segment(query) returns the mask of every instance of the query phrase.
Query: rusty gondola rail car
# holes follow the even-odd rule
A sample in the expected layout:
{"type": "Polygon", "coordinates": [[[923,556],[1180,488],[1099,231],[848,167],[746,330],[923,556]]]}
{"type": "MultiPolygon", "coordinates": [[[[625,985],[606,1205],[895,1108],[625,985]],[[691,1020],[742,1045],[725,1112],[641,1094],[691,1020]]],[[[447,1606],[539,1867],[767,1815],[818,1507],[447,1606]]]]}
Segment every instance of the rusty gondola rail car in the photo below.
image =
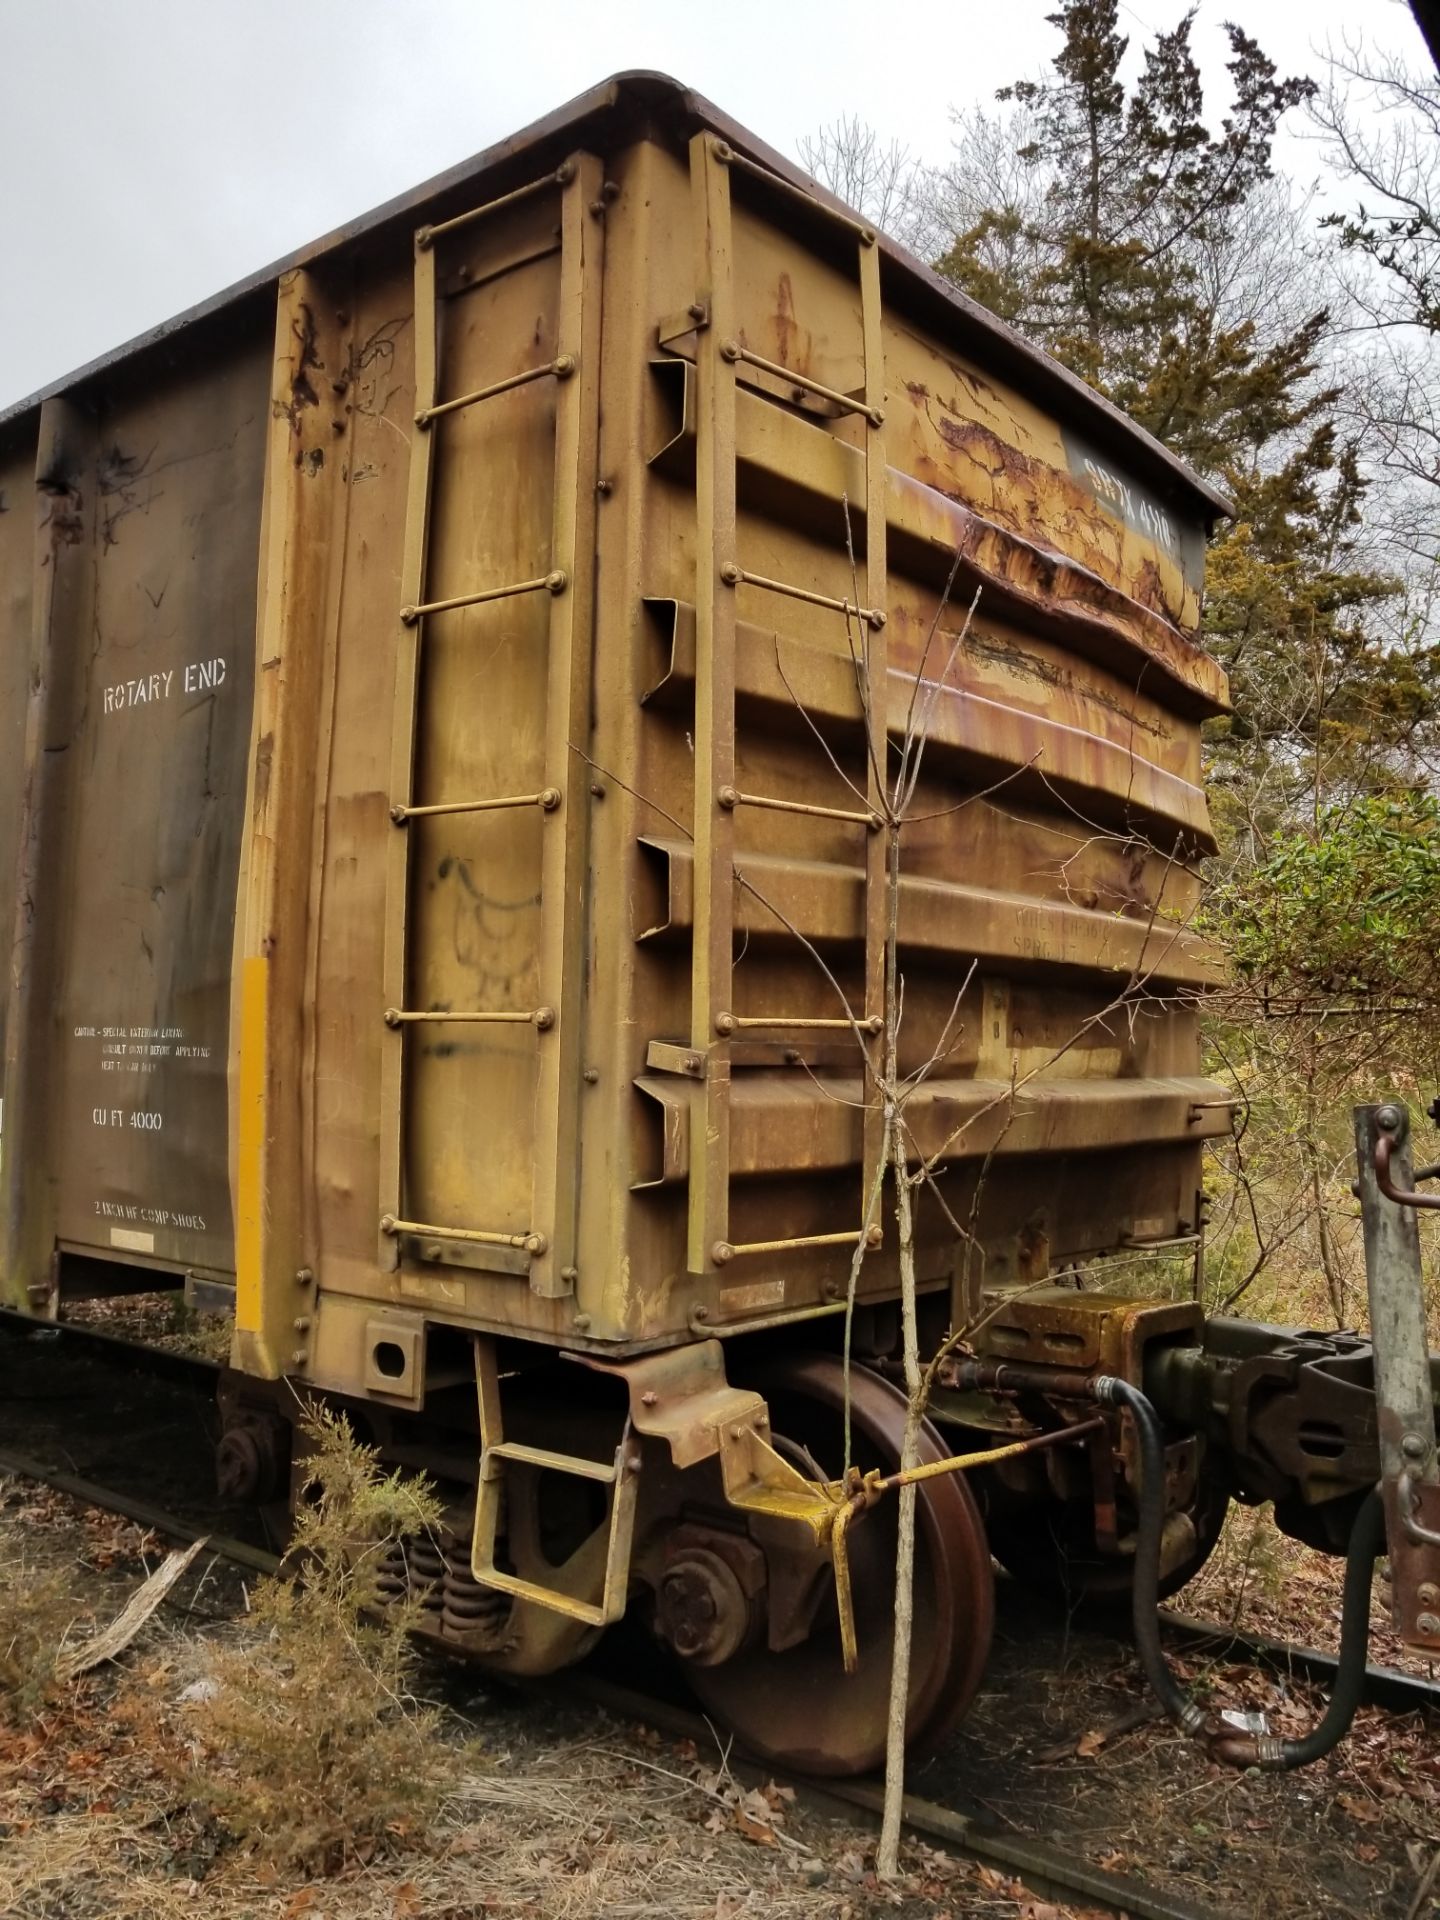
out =
{"type": "Polygon", "coordinates": [[[777,1764],[863,1770],[883,1743],[894,1499],[848,1523],[847,1463],[879,1483],[899,1462],[895,1230],[882,1223],[861,1269],[848,1382],[839,1356],[848,1277],[880,1144],[859,1047],[877,1045],[886,894],[853,648],[862,647],[892,748],[902,733],[932,623],[954,665],[934,697],[899,898],[906,1069],[927,1058],[963,985],[946,1057],[907,1106],[917,1152],[938,1158],[916,1228],[926,1344],[986,1306],[983,1385],[940,1390],[921,1452],[928,1463],[1079,1424],[1085,1439],[924,1484],[912,1736],[933,1743],[959,1716],[983,1669],[992,1603],[989,1546],[1030,1571],[1056,1553],[1124,1584],[1135,1561],[1139,1428],[1075,1395],[1106,1377],[1160,1394],[1167,1427],[1160,1570],[1172,1582],[1199,1563],[1229,1492],[1294,1501],[1298,1529],[1342,1547],[1355,1495],[1379,1475],[1361,1355],[1227,1322],[1213,1336],[1196,1305],[1076,1284],[1106,1257],[1199,1260],[1204,1143],[1230,1126],[1228,1097],[1201,1073],[1196,1000],[1220,970],[1189,924],[1209,831],[1199,728],[1227,702],[1223,673],[1198,642],[1205,535],[1227,502],[1103,401],[675,81],[635,73],[611,80],[509,141],[0,416],[0,858],[6,947],[0,1299],[41,1320],[86,1295],[178,1285],[235,1302],[226,1471],[273,1496],[299,1385],[347,1404],[388,1456],[437,1474],[454,1522],[445,1550],[397,1571],[435,1590],[435,1631],[512,1673],[562,1668],[631,1604],[681,1653],[709,1706],[777,1764]],[[1296,1450],[1302,1416],[1332,1419],[1322,1461],[1296,1450]],[[980,1259],[966,1258],[949,1223],[973,1219],[980,1259]],[[833,1559],[849,1527],[849,1608],[833,1559]]]}

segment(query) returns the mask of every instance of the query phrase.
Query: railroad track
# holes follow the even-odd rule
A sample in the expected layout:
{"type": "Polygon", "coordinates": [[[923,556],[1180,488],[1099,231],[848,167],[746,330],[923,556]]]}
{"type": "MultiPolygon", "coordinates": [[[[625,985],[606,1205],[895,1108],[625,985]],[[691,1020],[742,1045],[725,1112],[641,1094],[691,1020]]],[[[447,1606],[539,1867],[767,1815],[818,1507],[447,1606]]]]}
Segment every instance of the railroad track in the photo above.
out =
{"type": "MultiPolygon", "coordinates": [[[[1165,1634],[1172,1643],[1200,1654],[1243,1659],[1269,1671],[1298,1674],[1325,1686],[1335,1678],[1336,1655],[1165,1607],[1160,1614],[1165,1634]]],[[[205,1389],[219,1377],[219,1364],[201,1356],[143,1345],[74,1321],[40,1329],[40,1337],[91,1351],[100,1360],[205,1389]]],[[[165,1536],[188,1541],[194,1532],[168,1533],[162,1510],[121,1494],[109,1495],[74,1476],[57,1471],[53,1476],[37,1462],[0,1450],[0,1468],[37,1478],[153,1528],[165,1536]]],[[[1365,1674],[1364,1702],[1390,1712],[1440,1711],[1440,1683],[1378,1665],[1369,1665],[1365,1674]]],[[[275,1557],[240,1541],[214,1546],[222,1556],[267,1571],[279,1564],[275,1557]]],[[[35,1320],[0,1308],[0,1333],[28,1339],[38,1337],[35,1320]]]]}
{"type": "MultiPolygon", "coordinates": [[[[1083,1900],[1137,1920],[1222,1920],[1215,1911],[1176,1898],[1132,1878],[1091,1866],[1060,1845],[1015,1831],[999,1831],[963,1812],[911,1794],[903,1805],[907,1829],[931,1843],[1021,1878],[1032,1892],[1046,1899],[1083,1900]]],[[[202,1527],[80,1475],[58,1469],[7,1448],[0,1448],[0,1472],[28,1479],[146,1527],[174,1544],[188,1544],[204,1536],[213,1555],[251,1571],[274,1572],[281,1566],[280,1557],[202,1527]]],[[[556,1703],[584,1702],[628,1722],[645,1725],[704,1750],[715,1739],[712,1724],[694,1711],[583,1670],[547,1680],[507,1681],[509,1685],[556,1703]]],[[[791,1786],[817,1808],[877,1820],[883,1804],[883,1783],[877,1780],[821,1780],[751,1766],[742,1756],[730,1762],[739,1777],[791,1786]]]]}
{"type": "MultiPolygon", "coordinates": [[[[1075,1847],[998,1826],[963,1811],[912,1794],[904,1801],[907,1828],[932,1843],[1014,1875],[1044,1899],[1087,1902],[1139,1920],[1222,1920],[1217,1911],[1177,1897],[1132,1877],[1098,1868],[1077,1857],[1075,1847]]],[[[0,1472],[41,1483],[82,1502],[118,1514],[176,1544],[187,1544],[205,1534],[212,1554],[252,1572],[278,1571],[281,1557],[176,1515],[159,1506],[13,1449],[0,1447],[0,1472]]],[[[628,1721],[644,1724],[705,1749],[715,1738],[709,1721],[685,1707],[591,1672],[570,1670],[562,1680],[524,1682],[524,1689],[553,1702],[580,1700],[628,1721]]],[[[1335,1676],[1335,1656],[1166,1609],[1162,1615],[1166,1636],[1198,1653],[1248,1660],[1263,1668],[1326,1683],[1335,1676]]],[[[212,1384],[220,1369],[198,1356],[150,1348],[72,1322],[53,1336],[111,1366],[129,1367],[194,1386],[212,1384]]],[[[818,1807],[875,1820],[882,1806],[883,1785],[878,1779],[820,1780],[797,1774],[782,1778],[769,1766],[762,1776],[792,1786],[818,1807]]],[[[1391,1669],[1371,1665],[1365,1674],[1365,1701],[1393,1713],[1440,1710],[1440,1685],[1391,1669]]],[[[0,1311],[0,1332],[35,1337],[34,1322],[0,1311]]],[[[741,1758],[734,1770],[763,1778],[741,1758]]]]}

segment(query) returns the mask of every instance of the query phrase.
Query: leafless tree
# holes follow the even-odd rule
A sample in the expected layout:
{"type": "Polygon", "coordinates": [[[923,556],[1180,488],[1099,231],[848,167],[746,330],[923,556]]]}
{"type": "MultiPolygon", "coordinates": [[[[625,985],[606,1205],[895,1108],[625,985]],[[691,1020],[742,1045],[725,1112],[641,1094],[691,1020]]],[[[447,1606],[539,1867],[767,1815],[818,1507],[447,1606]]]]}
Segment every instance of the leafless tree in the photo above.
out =
{"type": "Polygon", "coordinates": [[[909,146],[894,138],[888,140],[856,115],[844,115],[799,140],[797,151],[802,164],[815,179],[880,229],[928,261],[943,240],[943,229],[935,219],[933,173],[909,146]]]}
{"type": "Polygon", "coordinates": [[[1348,41],[1328,54],[1330,79],[1309,109],[1324,155],[1344,184],[1347,203],[1322,221],[1337,246],[1334,261],[1347,335],[1346,406],[1364,438],[1369,469],[1376,477],[1368,515],[1410,583],[1420,581],[1425,613],[1438,551],[1434,512],[1440,483],[1440,77],[1414,73],[1400,56],[1348,41]]]}

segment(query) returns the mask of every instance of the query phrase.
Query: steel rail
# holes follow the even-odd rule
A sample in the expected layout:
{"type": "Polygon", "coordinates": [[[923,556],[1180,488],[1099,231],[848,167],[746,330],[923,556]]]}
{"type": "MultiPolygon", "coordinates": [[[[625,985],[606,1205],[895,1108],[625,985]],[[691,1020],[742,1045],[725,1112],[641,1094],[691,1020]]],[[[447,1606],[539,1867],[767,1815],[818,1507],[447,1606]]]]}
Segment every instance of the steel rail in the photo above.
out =
{"type": "MultiPolygon", "coordinates": [[[[64,1344],[85,1348],[106,1364],[126,1365],[188,1384],[212,1386],[221,1365],[204,1357],[151,1346],[74,1321],[47,1322],[8,1308],[0,1308],[0,1334],[21,1338],[38,1334],[61,1336],[64,1344]]],[[[1335,1654],[1167,1608],[1161,1610],[1162,1629],[1174,1640],[1196,1650],[1237,1651],[1254,1664],[1273,1671],[1297,1673],[1324,1685],[1333,1680],[1337,1662],[1335,1654]]],[[[1389,1712],[1440,1711],[1440,1683],[1373,1663],[1366,1668],[1364,1702],[1389,1712]]],[[[98,1507],[110,1504],[102,1488],[62,1475],[85,1489],[82,1495],[98,1507]]],[[[163,1531],[153,1517],[159,1510],[146,1507],[144,1512],[126,1515],[163,1531]]],[[[171,1536],[184,1542],[198,1535],[176,1524],[171,1536]]],[[[31,1477],[46,1477],[44,1470],[13,1467],[31,1477]]],[[[731,1328],[704,1326],[705,1334],[728,1333],[731,1328]]],[[[0,1456],[0,1471],[6,1459],[19,1460],[21,1455],[0,1456]]],[[[1115,1631],[1113,1638],[1128,1643],[1128,1635],[1115,1631]]]]}
{"type": "MultiPolygon", "coordinates": [[[[63,1343],[86,1349],[105,1364],[126,1365],[187,1384],[212,1386],[221,1369],[219,1363],[200,1356],[152,1346],[75,1321],[50,1322],[0,1307],[0,1334],[20,1338],[41,1334],[60,1336],[63,1343]]],[[[1174,1640],[1197,1651],[1237,1651],[1253,1664],[1273,1671],[1297,1673],[1324,1685],[1333,1680],[1338,1658],[1331,1653],[1165,1607],[1161,1612],[1162,1629],[1174,1640]]],[[[1364,1702],[1389,1712],[1440,1711],[1440,1680],[1432,1681],[1373,1663],[1366,1668],[1364,1702]]],[[[115,1511],[122,1511],[105,1489],[71,1475],[53,1475],[31,1460],[20,1466],[22,1456],[0,1452],[0,1469],[22,1472],[115,1511]]],[[[125,1515],[163,1532],[156,1509],[129,1501],[136,1511],[125,1515]]],[[[171,1520],[167,1536],[186,1543],[200,1532],[171,1520]]],[[[1128,1644],[1128,1634],[1116,1631],[1112,1637],[1128,1644]]],[[[732,1330],[704,1326],[705,1334],[732,1330]]]]}
{"type": "Polygon", "coordinates": [[[219,1362],[200,1355],[154,1346],[80,1322],[45,1320],[6,1308],[0,1308],[0,1333],[18,1339],[51,1336],[57,1343],[86,1349],[109,1364],[130,1364],[157,1377],[171,1378],[189,1385],[204,1381],[212,1387],[222,1367],[219,1362]]]}
{"type": "MultiPolygon", "coordinates": [[[[1131,1877],[1102,1869],[1076,1858],[1073,1846],[1013,1831],[994,1830],[984,1821],[916,1795],[904,1796],[903,1819],[907,1829],[950,1850],[1021,1877],[1029,1891],[1044,1899],[1072,1900],[1077,1896],[1135,1920],[1222,1920],[1218,1912],[1171,1895],[1131,1877]]],[[[702,1751],[715,1744],[715,1730],[709,1721],[691,1711],[582,1670],[565,1675],[563,1698],[584,1700],[613,1714],[695,1743],[702,1751]]],[[[776,1770],[773,1766],[731,1757],[730,1768],[757,1780],[791,1786],[813,1803],[830,1803],[830,1811],[856,1811],[877,1820],[883,1806],[883,1781],[872,1778],[851,1781],[776,1770]]],[[[537,1681],[536,1690],[560,1699],[552,1683],[537,1681]]]]}
{"type": "Polygon", "coordinates": [[[210,1552],[217,1557],[260,1573],[275,1573],[282,1563],[279,1556],[181,1519],[167,1511],[97,1483],[4,1448],[0,1449],[0,1473],[36,1481],[72,1498],[130,1520],[178,1544],[187,1545],[205,1537],[210,1552]]]}
{"type": "MultiPolygon", "coordinates": [[[[1327,1684],[1334,1679],[1338,1661],[1335,1654],[1164,1608],[1159,1612],[1163,1632],[1195,1651],[1238,1649],[1250,1663],[1273,1671],[1299,1673],[1307,1679],[1327,1684]]],[[[1362,1702],[1396,1714],[1418,1711],[1440,1712],[1440,1684],[1389,1667],[1366,1665],[1362,1702]]]]}

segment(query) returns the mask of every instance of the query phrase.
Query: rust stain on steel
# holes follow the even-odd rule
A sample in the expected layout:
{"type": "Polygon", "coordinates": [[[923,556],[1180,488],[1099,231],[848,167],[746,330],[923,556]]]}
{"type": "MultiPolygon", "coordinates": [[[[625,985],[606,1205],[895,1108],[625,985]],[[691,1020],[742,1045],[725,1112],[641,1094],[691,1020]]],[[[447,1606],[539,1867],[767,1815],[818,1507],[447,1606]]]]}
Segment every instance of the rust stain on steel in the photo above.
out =
{"type": "MultiPolygon", "coordinates": [[[[1006,596],[1012,595],[1065,622],[1093,622],[1100,630],[1118,634],[1129,628],[1140,646],[1150,650],[1183,679],[1195,679],[1212,712],[1229,709],[1224,680],[1219,668],[1175,626],[1153,562],[1146,563],[1134,583],[1138,593],[1122,593],[1103,579],[1090,544],[1076,554],[1039,541],[1035,533],[1048,524],[1056,539],[1055,515],[1042,515],[1037,495],[1022,496],[1023,513],[1000,497],[995,507],[1014,523],[1007,528],[971,507],[932,462],[922,457],[916,463],[916,477],[947,503],[949,545],[1006,596]]],[[[1047,482],[1068,497],[1073,485],[1048,467],[1047,482]]]]}

